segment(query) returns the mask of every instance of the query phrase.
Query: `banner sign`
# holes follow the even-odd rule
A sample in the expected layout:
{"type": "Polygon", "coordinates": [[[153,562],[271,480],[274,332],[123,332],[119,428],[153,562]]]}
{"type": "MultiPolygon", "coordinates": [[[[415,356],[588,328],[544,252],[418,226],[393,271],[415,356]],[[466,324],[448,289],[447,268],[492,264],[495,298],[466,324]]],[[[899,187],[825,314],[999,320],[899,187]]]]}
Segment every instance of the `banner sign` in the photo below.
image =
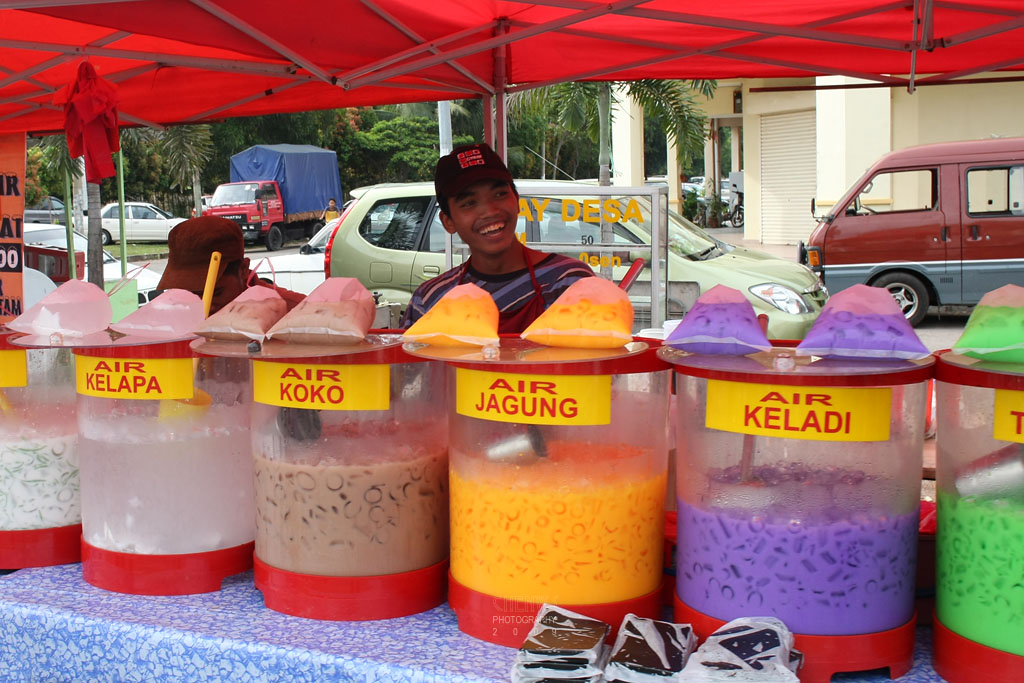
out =
{"type": "Polygon", "coordinates": [[[514,374],[456,368],[456,410],[458,414],[491,421],[541,425],[605,425],[611,422],[611,375],[540,375],[514,374]]]}
{"type": "Polygon", "coordinates": [[[0,323],[8,322],[22,314],[24,306],[22,276],[23,236],[22,231],[24,205],[26,138],[24,133],[0,135],[0,323]]]}
{"type": "Polygon", "coordinates": [[[834,387],[790,386],[708,380],[705,423],[707,427],[729,432],[794,439],[829,441],[888,441],[890,433],[891,387],[834,387]]]}

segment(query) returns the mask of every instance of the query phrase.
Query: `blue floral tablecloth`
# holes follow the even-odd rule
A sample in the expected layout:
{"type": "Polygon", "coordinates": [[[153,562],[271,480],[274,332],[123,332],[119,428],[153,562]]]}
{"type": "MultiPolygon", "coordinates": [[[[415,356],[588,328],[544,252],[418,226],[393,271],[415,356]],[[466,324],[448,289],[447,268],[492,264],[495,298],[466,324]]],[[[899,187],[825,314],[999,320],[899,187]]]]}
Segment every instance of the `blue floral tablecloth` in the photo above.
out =
{"type": "MultiPolygon", "coordinates": [[[[515,650],[479,641],[458,631],[455,616],[447,605],[410,617],[376,622],[326,622],[293,617],[265,609],[261,593],[253,585],[251,572],[228,578],[219,592],[199,595],[164,597],[125,595],[97,589],[82,580],[80,564],[23,570],[0,578],[0,681],[228,681],[232,683],[283,681],[332,681],[418,683],[446,683],[507,681],[515,650]]],[[[899,680],[917,683],[942,682],[931,667],[930,628],[919,628],[913,671],[899,680]]],[[[883,673],[844,675],[833,680],[873,683],[890,680],[883,673]]]]}

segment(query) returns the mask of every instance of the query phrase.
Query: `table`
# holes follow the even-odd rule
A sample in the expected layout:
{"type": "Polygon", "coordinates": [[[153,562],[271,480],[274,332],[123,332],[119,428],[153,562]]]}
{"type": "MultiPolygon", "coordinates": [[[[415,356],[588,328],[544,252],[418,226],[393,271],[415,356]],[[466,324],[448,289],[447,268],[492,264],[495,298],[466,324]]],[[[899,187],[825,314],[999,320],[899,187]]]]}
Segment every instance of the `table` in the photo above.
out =
{"type": "MultiPolygon", "coordinates": [[[[220,592],[187,596],[135,596],[104,591],[83,582],[80,564],[23,570],[0,578],[0,681],[229,681],[233,683],[252,681],[343,681],[383,683],[463,683],[507,681],[516,650],[476,640],[458,631],[454,613],[445,605],[415,616],[375,622],[326,622],[293,617],[266,609],[249,572],[228,578],[220,592]]],[[[942,683],[931,666],[931,629],[919,627],[913,670],[901,682],[942,683]]],[[[843,674],[834,681],[873,683],[890,680],[882,673],[843,674]]]]}

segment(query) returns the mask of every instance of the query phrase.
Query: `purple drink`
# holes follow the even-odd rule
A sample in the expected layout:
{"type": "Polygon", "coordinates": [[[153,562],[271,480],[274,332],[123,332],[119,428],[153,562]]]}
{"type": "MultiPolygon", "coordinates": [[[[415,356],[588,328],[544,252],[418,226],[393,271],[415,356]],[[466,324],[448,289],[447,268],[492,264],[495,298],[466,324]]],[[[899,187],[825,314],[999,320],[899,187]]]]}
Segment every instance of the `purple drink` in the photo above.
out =
{"type": "Polygon", "coordinates": [[[837,516],[834,509],[813,518],[784,519],[763,511],[698,509],[678,500],[677,595],[689,607],[724,622],[743,616],[773,616],[782,620],[794,633],[813,635],[843,635],[873,633],[901,626],[913,616],[917,533],[920,513],[893,516],[859,513],[837,516]]]}

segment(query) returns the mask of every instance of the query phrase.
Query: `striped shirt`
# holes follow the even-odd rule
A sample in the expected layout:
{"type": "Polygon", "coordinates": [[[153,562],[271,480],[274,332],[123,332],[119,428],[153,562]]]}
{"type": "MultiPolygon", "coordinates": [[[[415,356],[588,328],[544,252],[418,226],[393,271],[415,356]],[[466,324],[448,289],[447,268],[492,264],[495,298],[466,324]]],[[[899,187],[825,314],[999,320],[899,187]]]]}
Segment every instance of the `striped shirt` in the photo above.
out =
{"type": "MultiPolygon", "coordinates": [[[[512,311],[526,304],[535,295],[528,268],[500,275],[489,275],[478,272],[471,265],[465,269],[465,277],[461,278],[465,267],[460,265],[420,285],[413,295],[403,316],[401,327],[406,328],[416,321],[451,289],[460,284],[473,283],[491,294],[500,312],[512,311]]],[[[558,254],[549,254],[532,267],[547,308],[576,280],[594,275],[592,269],[580,260],[558,254]]]]}

